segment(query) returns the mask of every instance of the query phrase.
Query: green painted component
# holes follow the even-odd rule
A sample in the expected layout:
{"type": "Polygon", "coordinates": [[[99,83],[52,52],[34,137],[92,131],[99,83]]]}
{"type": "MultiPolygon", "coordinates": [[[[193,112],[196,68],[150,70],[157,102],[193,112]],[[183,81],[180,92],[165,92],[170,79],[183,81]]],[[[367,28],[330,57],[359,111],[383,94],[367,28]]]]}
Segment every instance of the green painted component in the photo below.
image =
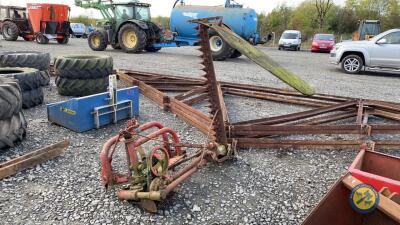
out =
{"type": "Polygon", "coordinates": [[[129,23],[133,23],[137,25],[144,30],[148,30],[150,26],[156,26],[151,22],[150,11],[150,4],[142,3],[137,0],[131,0],[128,2],[115,2],[112,0],[75,0],[75,5],[87,9],[95,9],[99,10],[102,15],[104,19],[103,23],[103,28],[108,36],[108,40],[110,44],[114,44],[118,43],[118,33],[121,27],[125,24],[129,23]],[[138,18],[140,15],[139,11],[144,13],[145,15],[149,15],[145,18],[138,18]],[[125,19],[122,11],[128,12],[125,19]],[[146,11],[149,13],[145,13],[146,11]]]}
{"type": "Polygon", "coordinates": [[[315,92],[314,88],[310,86],[310,85],[293,73],[280,66],[279,64],[269,57],[263,52],[252,45],[233,32],[228,28],[224,26],[220,26],[216,24],[205,24],[214,30],[231,46],[256,63],[287,84],[300,92],[305,95],[313,95],[315,92]]]}

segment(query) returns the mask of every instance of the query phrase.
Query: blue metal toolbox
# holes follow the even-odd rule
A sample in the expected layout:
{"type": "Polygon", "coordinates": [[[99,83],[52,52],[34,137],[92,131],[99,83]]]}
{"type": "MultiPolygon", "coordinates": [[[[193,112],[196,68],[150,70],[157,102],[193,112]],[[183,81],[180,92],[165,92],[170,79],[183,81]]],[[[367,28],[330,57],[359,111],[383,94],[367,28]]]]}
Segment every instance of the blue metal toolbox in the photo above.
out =
{"type": "Polygon", "coordinates": [[[111,123],[115,123],[120,120],[134,117],[139,115],[139,87],[130,87],[125,89],[115,90],[115,101],[111,96],[110,92],[106,92],[102,93],[78,98],[74,98],[66,101],[56,103],[48,104],[47,107],[48,121],[65,127],[76,132],[83,132],[106,125],[111,123]]]}

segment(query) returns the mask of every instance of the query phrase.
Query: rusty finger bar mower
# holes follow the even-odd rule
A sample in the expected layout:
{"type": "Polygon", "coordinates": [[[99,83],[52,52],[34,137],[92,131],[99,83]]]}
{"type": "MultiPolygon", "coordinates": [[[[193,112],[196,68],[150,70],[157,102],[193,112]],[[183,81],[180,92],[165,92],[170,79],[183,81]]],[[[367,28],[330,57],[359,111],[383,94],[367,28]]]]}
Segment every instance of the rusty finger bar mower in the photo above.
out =
{"type": "Polygon", "coordinates": [[[107,187],[114,184],[129,184],[117,194],[120,199],[140,201],[143,208],[154,213],[157,209],[154,201],[161,201],[183,181],[209,162],[222,162],[232,157],[239,147],[253,147],[257,148],[270,147],[283,148],[288,147],[319,148],[329,148],[359,149],[359,146],[374,141],[376,148],[399,149],[400,141],[394,140],[375,140],[373,134],[400,134],[399,124],[393,122],[400,122],[400,104],[397,103],[321,94],[315,94],[311,87],[292,73],[282,68],[253,46],[246,45],[230,31],[222,26],[221,17],[191,21],[198,23],[200,42],[199,50],[204,73],[202,78],[192,78],[128,70],[117,70],[118,78],[129,85],[138,86],[142,94],[167,111],[171,112],[198,129],[208,137],[209,143],[204,145],[182,144],[174,131],[159,124],[155,126],[151,123],[140,126],[135,122],[112,138],[105,144],[101,154],[103,184],[107,187]],[[256,85],[221,82],[216,79],[210,47],[208,29],[213,29],[232,46],[264,68],[300,92],[256,85]],[[308,107],[306,111],[281,116],[230,123],[229,114],[224,101],[224,95],[242,96],[308,107]],[[121,174],[113,170],[111,165],[114,152],[119,144],[124,145],[128,162],[128,173],[121,174]],[[328,140],[312,137],[299,140],[291,136],[304,135],[351,135],[355,137],[348,140],[328,140]],[[160,138],[162,143],[149,150],[145,151],[141,145],[147,142],[159,142],[160,138]],[[368,118],[372,116],[387,120],[385,124],[369,124],[368,118]],[[194,154],[188,155],[182,148],[197,148],[194,154]],[[193,108],[200,103],[205,104],[208,110],[193,108]],[[158,130],[143,136],[143,131],[154,128],[158,130]],[[179,92],[176,96],[169,96],[165,91],[179,92]],[[340,125],[330,124],[340,121],[340,125]]]}

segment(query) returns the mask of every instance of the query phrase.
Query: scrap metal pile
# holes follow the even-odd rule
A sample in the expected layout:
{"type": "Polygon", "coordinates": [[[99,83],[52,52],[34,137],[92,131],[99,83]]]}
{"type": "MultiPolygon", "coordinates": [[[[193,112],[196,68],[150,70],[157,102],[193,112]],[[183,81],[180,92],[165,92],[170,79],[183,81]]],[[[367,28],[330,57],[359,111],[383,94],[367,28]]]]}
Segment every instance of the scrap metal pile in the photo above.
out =
{"type": "Polygon", "coordinates": [[[126,183],[130,184],[117,194],[122,199],[141,201],[141,205],[147,210],[155,212],[156,208],[154,201],[162,201],[180,183],[209,162],[222,162],[232,157],[239,148],[279,148],[292,147],[340,149],[359,149],[361,144],[370,150],[379,149],[400,149],[400,140],[393,140],[379,136],[400,134],[400,104],[396,103],[320,94],[316,94],[305,82],[268,59],[261,51],[249,46],[237,36],[221,25],[220,17],[193,21],[199,24],[200,49],[204,74],[203,78],[191,78],[127,70],[118,70],[116,75],[128,85],[138,86],[142,94],[166,110],[171,112],[198,129],[209,138],[209,142],[202,145],[181,143],[176,133],[158,123],[150,123],[140,126],[135,122],[131,122],[127,129],[111,139],[105,144],[101,154],[102,164],[102,179],[105,186],[126,183]],[[209,45],[208,32],[210,28],[219,34],[230,44],[261,66],[300,92],[262,86],[217,81],[209,45]],[[229,114],[223,98],[227,95],[241,96],[308,107],[312,109],[301,112],[279,116],[232,123],[229,119],[229,114]],[[128,158],[128,174],[122,175],[112,169],[113,155],[119,143],[125,145],[128,158]],[[153,142],[157,145],[147,155],[141,146],[147,142],[153,142]],[[158,128],[152,133],[144,136],[143,131],[152,128],[158,128]],[[197,108],[207,102],[207,113],[197,108]],[[298,135],[308,135],[306,139],[297,139],[298,135]],[[187,151],[183,148],[193,148],[197,151],[187,151]],[[329,135],[330,140],[325,140],[325,135],[329,135]],[[380,123],[370,123],[371,119],[380,123]],[[331,137],[337,134],[337,138],[331,137]]]}

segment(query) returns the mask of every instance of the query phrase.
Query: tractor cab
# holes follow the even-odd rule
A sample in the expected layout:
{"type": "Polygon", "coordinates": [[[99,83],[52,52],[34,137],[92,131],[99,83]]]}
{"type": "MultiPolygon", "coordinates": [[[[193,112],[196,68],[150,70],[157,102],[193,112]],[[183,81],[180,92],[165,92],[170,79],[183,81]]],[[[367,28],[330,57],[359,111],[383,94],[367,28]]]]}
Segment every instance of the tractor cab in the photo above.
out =
{"type": "Polygon", "coordinates": [[[151,20],[150,11],[150,4],[143,3],[131,2],[132,3],[115,4],[115,17],[117,21],[125,21],[133,19],[144,21],[149,21],[151,20]]]}
{"type": "Polygon", "coordinates": [[[0,20],[9,19],[15,20],[22,19],[27,19],[26,10],[26,8],[25,7],[7,6],[0,6],[0,20]]]}

